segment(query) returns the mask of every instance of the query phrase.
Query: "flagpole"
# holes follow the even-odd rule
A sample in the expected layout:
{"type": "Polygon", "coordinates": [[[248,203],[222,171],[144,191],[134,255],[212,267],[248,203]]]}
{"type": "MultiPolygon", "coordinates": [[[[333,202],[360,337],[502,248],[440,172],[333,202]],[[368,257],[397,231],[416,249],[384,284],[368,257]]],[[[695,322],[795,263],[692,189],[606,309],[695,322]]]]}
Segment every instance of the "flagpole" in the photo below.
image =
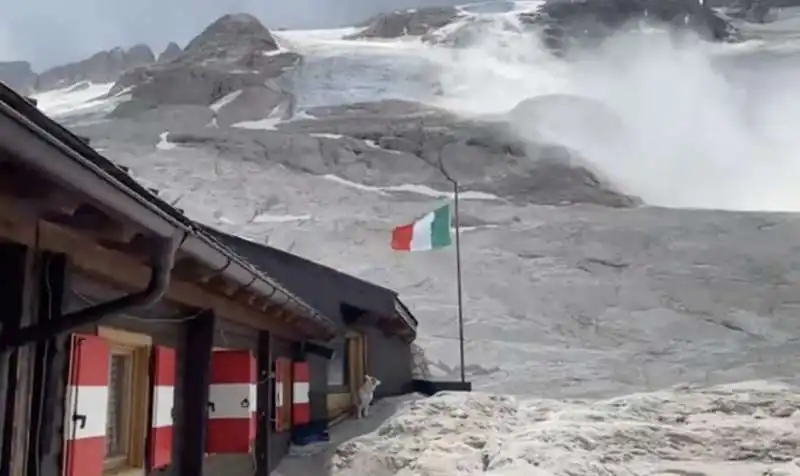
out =
{"type": "Polygon", "coordinates": [[[443,174],[453,185],[454,205],[454,215],[456,258],[457,290],[457,308],[459,339],[460,371],[460,376],[462,384],[466,382],[465,373],[464,329],[463,318],[463,302],[462,281],[461,260],[459,216],[459,183],[449,175],[442,164],[440,162],[440,169],[443,174]]]}
{"type": "Polygon", "coordinates": [[[459,216],[459,189],[458,182],[452,180],[454,192],[454,215],[455,233],[456,255],[457,286],[457,290],[459,341],[460,363],[460,372],[461,382],[465,383],[465,363],[464,340],[463,312],[462,299],[462,283],[461,260],[459,216]]]}

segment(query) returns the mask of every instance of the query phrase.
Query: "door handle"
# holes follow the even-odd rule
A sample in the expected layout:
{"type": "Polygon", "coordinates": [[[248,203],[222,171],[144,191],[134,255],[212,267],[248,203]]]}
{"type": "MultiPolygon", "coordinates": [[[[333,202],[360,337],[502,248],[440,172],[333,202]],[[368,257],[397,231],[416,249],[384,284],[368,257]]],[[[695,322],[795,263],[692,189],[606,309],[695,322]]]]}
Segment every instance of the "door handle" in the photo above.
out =
{"type": "Polygon", "coordinates": [[[73,412],[72,419],[74,423],[78,423],[78,428],[81,429],[85,429],[86,425],[87,415],[74,413],[73,412]]]}

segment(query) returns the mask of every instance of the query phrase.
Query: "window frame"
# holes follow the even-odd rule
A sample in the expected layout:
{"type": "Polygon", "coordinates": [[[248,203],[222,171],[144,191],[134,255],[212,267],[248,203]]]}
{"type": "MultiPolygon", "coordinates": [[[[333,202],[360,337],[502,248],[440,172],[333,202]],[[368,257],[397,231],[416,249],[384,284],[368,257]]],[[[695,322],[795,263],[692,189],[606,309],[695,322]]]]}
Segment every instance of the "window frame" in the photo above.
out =
{"type": "MultiPolygon", "coordinates": [[[[131,401],[134,390],[134,381],[133,377],[135,364],[134,349],[130,347],[110,342],[110,365],[112,365],[114,357],[122,357],[124,361],[123,374],[119,377],[123,379],[121,387],[121,428],[117,430],[121,436],[121,440],[122,454],[111,456],[106,455],[104,458],[104,471],[110,471],[122,469],[128,466],[130,458],[129,451],[131,446],[134,406],[131,401]]],[[[112,389],[111,381],[109,379],[109,400],[110,400],[112,389]]],[[[108,432],[105,437],[108,438],[108,432]]]]}
{"type": "Polygon", "coordinates": [[[350,392],[350,375],[351,371],[350,366],[350,338],[346,338],[339,341],[329,344],[331,347],[335,346],[334,350],[335,354],[333,355],[340,354],[342,357],[341,366],[342,378],[340,384],[332,384],[329,379],[331,366],[335,363],[333,359],[329,360],[326,369],[326,380],[328,392],[335,393],[346,393],[350,392]]]}
{"type": "MultiPolygon", "coordinates": [[[[145,461],[144,444],[150,426],[147,417],[150,395],[150,366],[152,343],[150,336],[109,328],[99,327],[98,336],[104,338],[108,344],[111,356],[124,356],[127,360],[124,378],[123,390],[125,394],[123,402],[123,454],[110,457],[104,456],[103,474],[114,474],[130,470],[143,470],[145,461]]],[[[112,390],[109,381],[109,393],[112,390]]]]}

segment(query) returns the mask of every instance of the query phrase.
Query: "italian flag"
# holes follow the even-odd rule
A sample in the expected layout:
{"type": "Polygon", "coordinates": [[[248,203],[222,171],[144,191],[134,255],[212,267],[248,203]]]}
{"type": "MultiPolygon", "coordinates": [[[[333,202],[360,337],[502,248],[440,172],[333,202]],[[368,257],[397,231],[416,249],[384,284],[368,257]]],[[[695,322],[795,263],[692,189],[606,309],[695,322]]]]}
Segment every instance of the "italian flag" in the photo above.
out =
{"type": "Polygon", "coordinates": [[[391,245],[394,250],[403,251],[423,251],[437,249],[449,246],[452,242],[451,227],[451,204],[446,204],[427,214],[413,223],[396,227],[393,231],[391,245]]]}

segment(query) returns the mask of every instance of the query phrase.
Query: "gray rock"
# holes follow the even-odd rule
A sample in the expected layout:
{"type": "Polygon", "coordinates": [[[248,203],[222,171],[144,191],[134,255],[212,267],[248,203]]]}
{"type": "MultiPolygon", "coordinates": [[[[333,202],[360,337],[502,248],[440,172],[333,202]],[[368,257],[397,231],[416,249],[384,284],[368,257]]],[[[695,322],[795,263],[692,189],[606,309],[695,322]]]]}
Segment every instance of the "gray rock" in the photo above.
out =
{"type": "Polygon", "coordinates": [[[156,61],[156,58],[153,52],[149,46],[142,44],[138,44],[123,53],[123,60],[125,69],[150,64],[156,61]]]}
{"type": "Polygon", "coordinates": [[[180,56],[183,51],[178,44],[174,42],[170,42],[162,53],[158,57],[157,62],[167,62],[180,56]]]}
{"type": "Polygon", "coordinates": [[[170,61],[157,63],[128,72],[119,79],[109,94],[114,95],[123,90],[131,91],[131,99],[119,105],[111,115],[118,117],[135,115],[163,105],[195,105],[210,106],[229,94],[241,94],[244,99],[219,107],[221,114],[224,110],[227,123],[264,118],[279,109],[284,111],[284,117],[292,116],[294,101],[288,77],[283,74],[300,64],[301,56],[290,52],[281,52],[269,31],[254,16],[243,14],[223,16],[205,29],[200,35],[193,39],[181,53],[170,61]]]}
{"type": "Polygon", "coordinates": [[[779,405],[772,408],[771,411],[771,415],[775,417],[782,418],[787,418],[793,416],[795,412],[795,408],[788,404],[784,403],[779,405]]]}
{"type": "Polygon", "coordinates": [[[409,153],[415,155],[419,154],[421,152],[418,144],[402,137],[388,136],[382,136],[378,142],[378,146],[384,149],[409,153]]]}
{"type": "Polygon", "coordinates": [[[461,119],[445,111],[408,101],[388,100],[386,101],[310,109],[308,113],[316,118],[312,120],[298,120],[278,125],[279,131],[297,135],[326,135],[316,139],[323,144],[321,152],[304,142],[301,149],[313,151],[316,167],[308,168],[308,152],[282,152],[282,164],[296,167],[295,157],[306,156],[300,169],[314,173],[335,173],[351,180],[378,185],[398,185],[406,183],[423,183],[443,190],[449,188],[449,183],[439,170],[442,165],[467,189],[496,194],[509,199],[542,204],[557,205],[576,203],[590,203],[615,207],[637,206],[641,201],[618,192],[608,183],[561,147],[535,144],[524,140],[502,121],[478,121],[461,119]],[[373,171],[371,176],[358,167],[339,167],[347,161],[373,171]],[[324,159],[325,153],[337,159],[324,159]]]}
{"type": "Polygon", "coordinates": [[[52,68],[41,73],[38,77],[36,88],[42,90],[67,87],[73,84],[83,81],[88,81],[100,83],[108,83],[116,81],[124,72],[143,65],[155,62],[155,56],[147,45],[137,45],[127,50],[120,48],[99,52],[84,60],[52,68]]]}
{"type": "Polygon", "coordinates": [[[455,7],[426,7],[417,9],[396,10],[392,12],[378,15],[368,21],[365,29],[353,35],[347,36],[346,39],[380,38],[396,38],[409,35],[414,36],[423,35],[451,23],[462,15],[455,7]]]}
{"type": "Polygon", "coordinates": [[[557,52],[563,52],[574,46],[589,46],[598,44],[599,40],[622,28],[631,21],[640,20],[665,23],[676,29],[691,29],[712,40],[731,40],[736,38],[735,28],[700,0],[549,0],[535,12],[522,13],[518,16],[522,22],[534,26],[543,28],[545,43],[557,52]]]}
{"type": "Polygon", "coordinates": [[[218,19],[210,25],[199,35],[189,42],[183,52],[193,58],[210,59],[216,57],[237,58],[247,56],[255,52],[260,53],[278,50],[278,46],[273,36],[254,16],[247,14],[229,14],[218,19]],[[227,51],[231,48],[235,51],[227,51]]]}
{"type": "Polygon", "coordinates": [[[0,62],[0,80],[12,88],[24,94],[30,93],[35,84],[37,76],[33,71],[29,62],[25,61],[10,61],[8,62],[0,62]]]}

